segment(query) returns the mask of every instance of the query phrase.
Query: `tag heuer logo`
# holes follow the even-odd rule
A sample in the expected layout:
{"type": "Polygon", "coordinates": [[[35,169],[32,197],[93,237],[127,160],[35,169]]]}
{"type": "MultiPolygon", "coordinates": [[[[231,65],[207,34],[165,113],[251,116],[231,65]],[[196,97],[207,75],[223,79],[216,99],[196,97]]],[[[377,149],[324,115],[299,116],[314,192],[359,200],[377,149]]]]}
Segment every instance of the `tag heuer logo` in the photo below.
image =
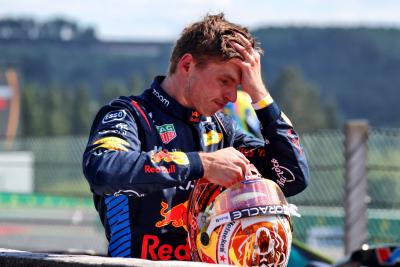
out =
{"type": "Polygon", "coordinates": [[[165,125],[157,126],[156,125],[157,130],[160,135],[161,139],[164,144],[167,144],[174,139],[177,135],[173,124],[163,124],[165,125]]]}

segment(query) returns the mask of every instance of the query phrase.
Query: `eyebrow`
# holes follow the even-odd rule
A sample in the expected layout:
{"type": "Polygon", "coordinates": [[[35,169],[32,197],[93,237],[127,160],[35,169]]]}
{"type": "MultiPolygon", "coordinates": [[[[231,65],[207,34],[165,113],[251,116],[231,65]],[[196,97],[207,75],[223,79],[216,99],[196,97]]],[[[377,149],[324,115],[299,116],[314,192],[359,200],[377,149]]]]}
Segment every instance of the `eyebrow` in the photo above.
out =
{"type": "Polygon", "coordinates": [[[229,74],[224,74],[221,76],[230,80],[235,83],[237,83],[236,79],[232,76],[229,74]]]}

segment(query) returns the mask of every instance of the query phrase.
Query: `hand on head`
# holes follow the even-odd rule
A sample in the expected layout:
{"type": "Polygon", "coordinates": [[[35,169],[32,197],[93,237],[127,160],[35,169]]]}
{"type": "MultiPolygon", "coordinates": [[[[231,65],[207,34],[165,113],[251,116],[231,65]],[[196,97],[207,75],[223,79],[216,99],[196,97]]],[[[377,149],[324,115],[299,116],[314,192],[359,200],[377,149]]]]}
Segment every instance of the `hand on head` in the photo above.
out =
{"type": "Polygon", "coordinates": [[[234,58],[230,60],[240,67],[242,76],[241,79],[241,83],[243,90],[249,94],[251,98],[253,103],[258,101],[266,96],[268,93],[262,79],[261,64],[261,57],[259,49],[254,48],[254,45],[246,38],[241,34],[236,34],[236,40],[230,40],[229,42],[232,47],[240,54],[242,58],[234,58]]]}

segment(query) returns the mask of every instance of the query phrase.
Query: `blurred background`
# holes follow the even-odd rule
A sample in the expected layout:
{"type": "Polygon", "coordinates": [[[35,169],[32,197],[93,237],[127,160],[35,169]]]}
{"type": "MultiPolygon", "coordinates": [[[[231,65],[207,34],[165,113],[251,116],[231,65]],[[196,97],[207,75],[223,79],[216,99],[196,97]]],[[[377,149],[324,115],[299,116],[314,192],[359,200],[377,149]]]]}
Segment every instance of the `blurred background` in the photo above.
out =
{"type": "MultiPolygon", "coordinates": [[[[120,0],[104,3],[92,0],[80,1],[20,0],[0,1],[0,247],[34,251],[84,251],[105,254],[107,248],[103,231],[92,203],[90,191],[81,170],[81,159],[94,115],[101,106],[117,96],[139,94],[150,85],[154,75],[166,73],[171,48],[184,26],[199,19],[207,13],[223,12],[229,20],[249,27],[265,51],[262,61],[264,79],[272,95],[295,125],[307,154],[311,170],[312,182],[305,192],[288,200],[299,206],[302,217],[294,221],[294,237],[322,254],[336,259],[345,255],[345,188],[353,186],[346,182],[346,169],[350,164],[346,159],[345,125],[351,119],[364,119],[368,124],[365,146],[359,145],[355,148],[366,148],[365,175],[368,187],[367,194],[359,197],[368,210],[363,211],[367,221],[365,241],[371,245],[400,242],[400,107],[400,2],[393,0],[359,0],[337,1],[307,0],[287,1],[204,0],[136,1],[120,0]]],[[[357,168],[358,160],[351,165],[357,168]]]]}

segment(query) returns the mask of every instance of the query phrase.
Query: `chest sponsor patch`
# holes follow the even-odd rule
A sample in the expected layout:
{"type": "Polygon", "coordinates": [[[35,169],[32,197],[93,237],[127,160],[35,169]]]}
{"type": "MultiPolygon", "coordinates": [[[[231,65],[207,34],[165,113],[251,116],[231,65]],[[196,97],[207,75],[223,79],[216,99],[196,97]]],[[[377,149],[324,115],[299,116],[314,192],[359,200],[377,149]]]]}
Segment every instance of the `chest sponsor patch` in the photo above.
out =
{"type": "Polygon", "coordinates": [[[158,132],[160,136],[163,143],[166,144],[167,144],[177,137],[177,135],[173,124],[163,124],[165,125],[157,126],[156,127],[158,132]]]}
{"type": "Polygon", "coordinates": [[[160,151],[158,152],[152,152],[151,157],[151,162],[155,163],[159,163],[163,161],[168,163],[173,162],[179,165],[185,165],[189,164],[189,160],[187,156],[184,152],[177,152],[179,151],[173,152],[164,151],[160,151]]]}
{"type": "Polygon", "coordinates": [[[203,141],[205,146],[209,146],[210,145],[219,143],[222,139],[223,136],[222,133],[219,133],[213,130],[211,130],[205,134],[203,134],[203,141]]]}
{"type": "Polygon", "coordinates": [[[103,118],[102,123],[105,124],[114,121],[119,121],[123,120],[126,116],[126,111],[124,110],[118,110],[114,111],[111,111],[106,114],[103,118]]]}

